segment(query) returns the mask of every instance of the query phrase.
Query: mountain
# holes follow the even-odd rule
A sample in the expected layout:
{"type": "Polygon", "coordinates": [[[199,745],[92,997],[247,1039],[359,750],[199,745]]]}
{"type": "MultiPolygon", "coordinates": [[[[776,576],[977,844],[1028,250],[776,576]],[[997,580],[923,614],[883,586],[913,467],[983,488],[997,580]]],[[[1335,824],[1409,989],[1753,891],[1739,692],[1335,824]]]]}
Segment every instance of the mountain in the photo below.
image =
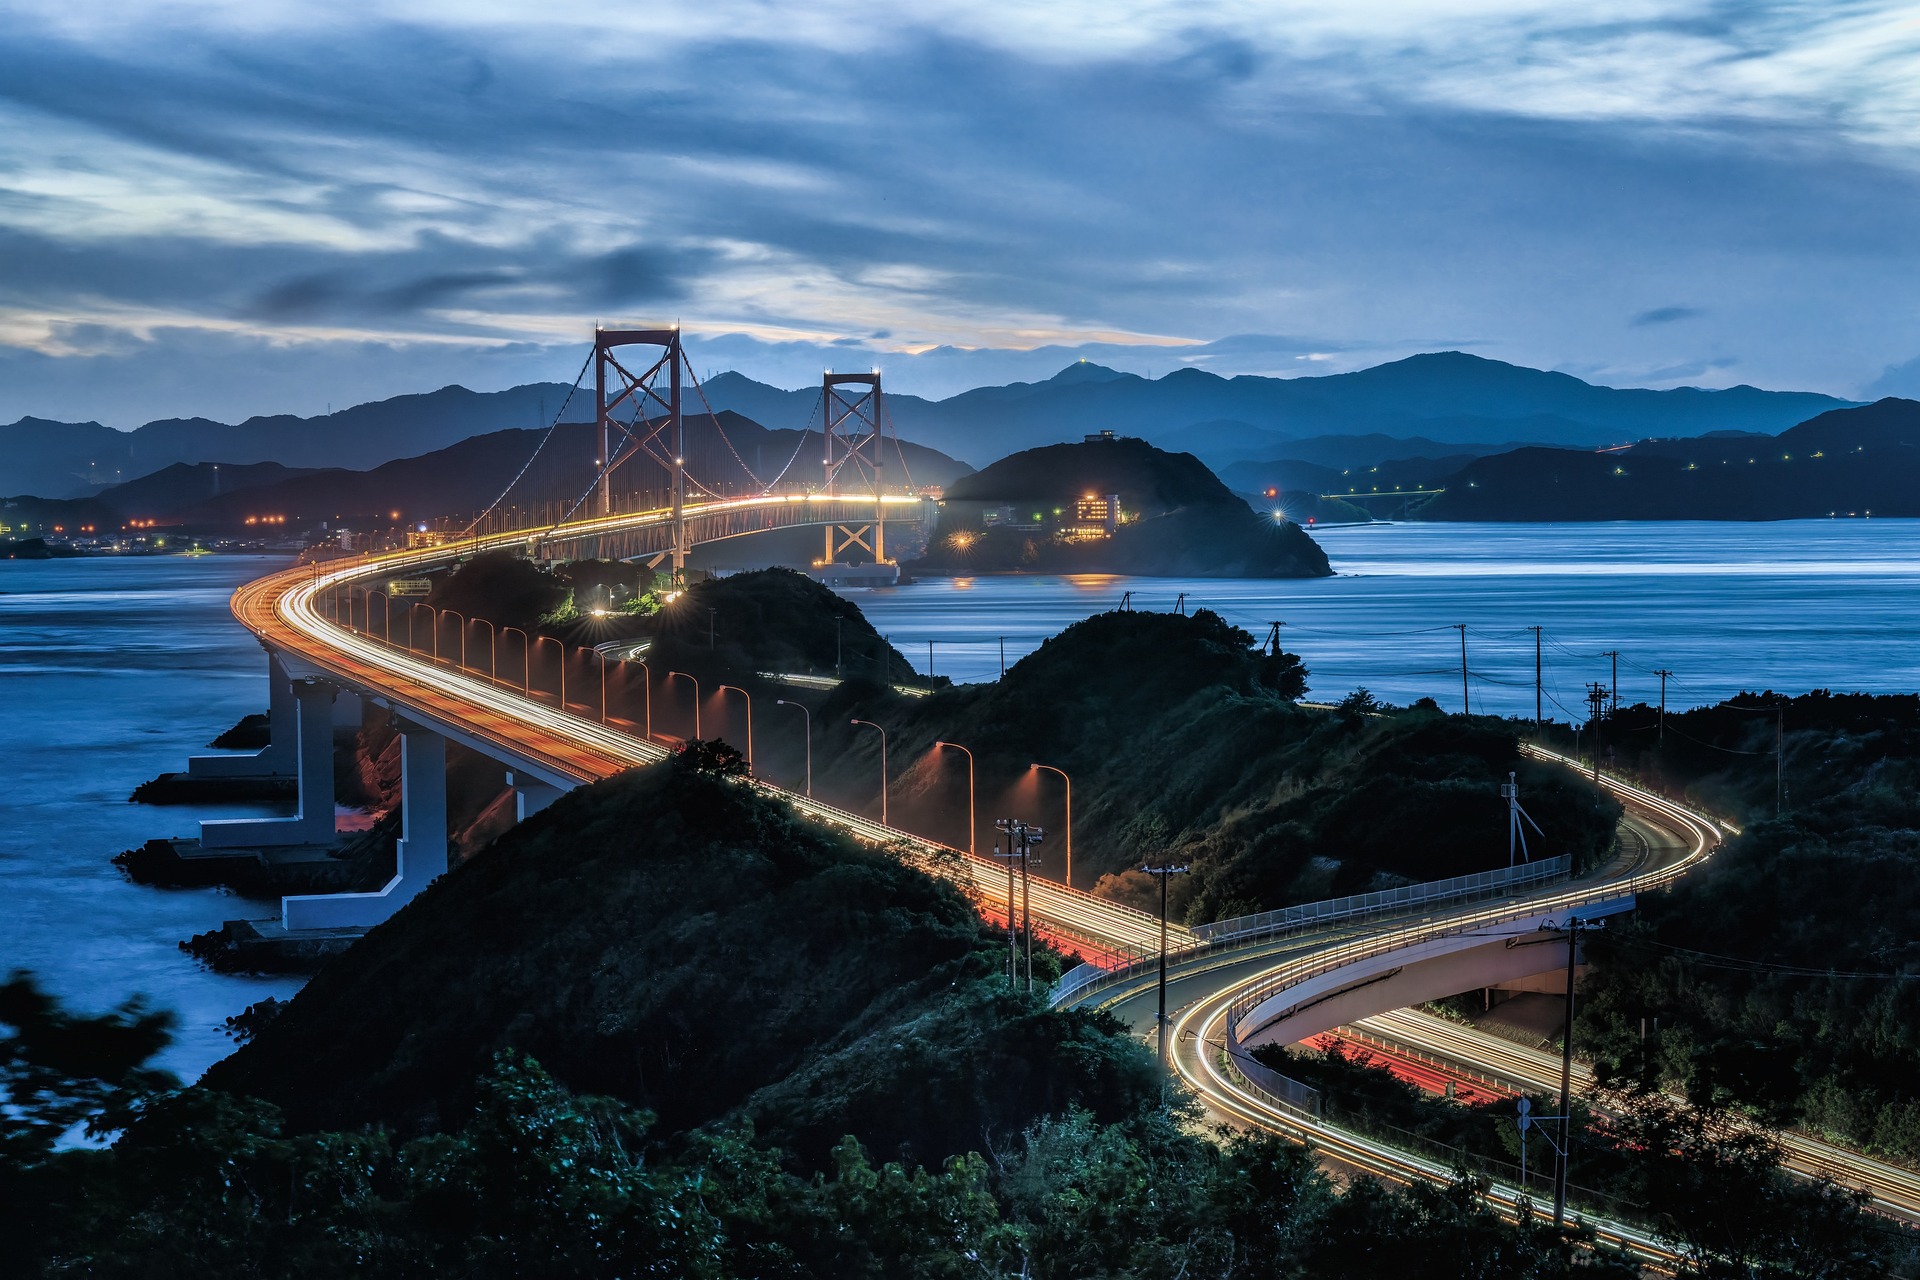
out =
{"type": "MultiPolygon", "coordinates": [[[[78,520],[84,511],[103,509],[156,518],[166,525],[215,526],[243,525],[249,517],[280,515],[292,526],[309,521],[387,522],[467,515],[482,510],[513,483],[510,504],[571,506],[588,487],[600,443],[590,422],[561,424],[536,455],[543,431],[515,429],[486,433],[419,456],[396,459],[365,471],[335,468],[287,473],[275,482],[224,486],[218,496],[180,481],[184,471],[202,485],[213,468],[174,469],[105,491],[83,503],[66,504],[65,519],[78,520]],[[131,489],[140,498],[170,492],[183,500],[165,508],[121,496],[131,489]]],[[[818,432],[771,431],[736,413],[724,410],[712,419],[688,417],[685,424],[690,474],[708,484],[744,488],[791,468],[789,479],[817,477],[822,440],[818,432]],[[725,432],[724,443],[712,429],[712,420],[725,432]]],[[[899,456],[916,483],[941,486],[967,473],[970,468],[926,447],[903,441],[899,456]]],[[[626,463],[637,478],[648,467],[663,486],[665,472],[643,460],[626,463]]],[[[263,467],[235,469],[222,464],[220,475],[264,476],[263,467]]]]}
{"type": "Polygon", "coordinates": [[[1472,461],[1444,482],[1446,490],[1418,512],[1421,519],[1506,521],[1695,519],[1748,520],[1824,517],[1832,515],[1920,516],[1920,402],[1889,397],[1870,405],[1826,412],[1776,435],[1717,434],[1689,439],[1655,439],[1601,452],[1528,448],[1472,461]]]}
{"type": "MultiPolygon", "coordinates": [[[[546,426],[570,390],[561,384],[539,383],[483,394],[456,386],[359,405],[320,417],[264,416],[229,425],[200,418],[158,420],[126,433],[94,423],[63,423],[29,417],[0,427],[0,493],[31,493],[58,498],[88,496],[104,487],[150,474],[176,463],[245,464],[271,462],[294,468],[363,468],[445,447],[459,440],[504,428],[546,426]]],[[[576,397],[572,416],[591,419],[592,405],[576,397]]]]}
{"type": "MultiPolygon", "coordinates": [[[[1590,384],[1567,374],[1529,369],[1458,352],[1438,352],[1345,374],[1285,379],[1247,375],[1228,378],[1189,368],[1152,380],[1088,364],[1074,364],[1047,381],[975,389],[937,402],[899,393],[886,396],[892,420],[901,434],[977,464],[1037,444],[1072,440],[1103,429],[1146,438],[1162,448],[1195,452],[1214,465],[1274,453],[1285,440],[1317,436],[1419,436],[1444,445],[1523,440],[1555,445],[1590,446],[1657,436],[1694,436],[1717,430],[1775,432],[1849,402],[1813,393],[1766,391],[1744,385],[1728,389],[1618,389],[1590,384]]],[[[783,391],[728,373],[706,383],[710,403],[738,409],[772,425],[799,427],[817,411],[818,390],[783,391]]]]}

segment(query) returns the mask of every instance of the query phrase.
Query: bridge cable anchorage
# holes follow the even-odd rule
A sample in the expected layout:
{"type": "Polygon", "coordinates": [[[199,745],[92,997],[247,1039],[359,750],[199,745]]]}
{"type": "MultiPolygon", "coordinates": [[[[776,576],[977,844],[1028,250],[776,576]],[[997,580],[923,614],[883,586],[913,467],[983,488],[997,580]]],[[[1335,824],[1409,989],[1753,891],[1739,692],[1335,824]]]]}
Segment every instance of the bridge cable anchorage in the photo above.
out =
{"type": "Polygon", "coordinates": [[[551,422],[525,463],[495,499],[462,531],[461,538],[467,537],[499,506],[526,475],[556,432],[593,359],[589,353],[566,396],[551,422]]]}

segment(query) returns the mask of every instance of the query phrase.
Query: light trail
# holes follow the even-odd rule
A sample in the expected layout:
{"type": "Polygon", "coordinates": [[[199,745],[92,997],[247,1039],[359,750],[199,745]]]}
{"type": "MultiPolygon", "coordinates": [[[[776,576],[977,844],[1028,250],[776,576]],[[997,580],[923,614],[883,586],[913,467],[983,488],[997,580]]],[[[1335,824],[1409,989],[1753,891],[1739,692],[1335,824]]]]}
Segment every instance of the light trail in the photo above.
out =
{"type": "MultiPolygon", "coordinates": [[[[340,678],[463,730],[507,752],[584,783],[668,758],[668,749],[613,727],[541,703],[483,676],[450,667],[331,622],[322,610],[325,593],[386,574],[437,566],[458,555],[491,549],[524,548],[534,534],[520,530],[463,540],[457,545],[358,557],[293,568],[248,584],[234,594],[233,613],[263,640],[340,678]]],[[[1060,944],[1109,962],[1158,952],[1158,917],[1038,878],[1030,883],[1035,926],[1060,944]]],[[[955,881],[986,911],[1006,915],[1005,871],[1001,865],[756,779],[754,787],[789,802],[802,814],[844,830],[870,844],[902,848],[928,869],[955,881]]],[[[782,508],[804,502],[811,513],[827,502],[869,508],[873,497],[839,498],[815,494],[738,499],[686,506],[688,518],[720,512],[782,508]]],[[[539,535],[546,541],[568,541],[668,522],[671,512],[662,510],[580,520],[539,535]]],[[[916,503],[919,499],[887,495],[887,502],[916,503]]],[[[1176,937],[1189,942],[1187,930],[1174,926],[1176,937]]]]}

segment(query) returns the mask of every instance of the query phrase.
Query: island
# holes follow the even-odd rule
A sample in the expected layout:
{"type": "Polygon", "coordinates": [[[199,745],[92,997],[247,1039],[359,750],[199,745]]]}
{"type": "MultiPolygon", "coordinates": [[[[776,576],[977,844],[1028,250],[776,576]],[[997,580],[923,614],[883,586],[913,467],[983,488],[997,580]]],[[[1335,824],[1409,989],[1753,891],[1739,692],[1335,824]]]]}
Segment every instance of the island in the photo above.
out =
{"type": "Polygon", "coordinates": [[[922,558],[906,567],[914,574],[952,576],[988,573],[1107,573],[1152,576],[1286,578],[1332,576],[1325,554],[1305,531],[1284,516],[1258,513],[1191,454],[1165,452],[1143,440],[1101,432],[1076,443],[1050,445],[1017,452],[951,484],[938,508],[938,525],[922,558]]]}

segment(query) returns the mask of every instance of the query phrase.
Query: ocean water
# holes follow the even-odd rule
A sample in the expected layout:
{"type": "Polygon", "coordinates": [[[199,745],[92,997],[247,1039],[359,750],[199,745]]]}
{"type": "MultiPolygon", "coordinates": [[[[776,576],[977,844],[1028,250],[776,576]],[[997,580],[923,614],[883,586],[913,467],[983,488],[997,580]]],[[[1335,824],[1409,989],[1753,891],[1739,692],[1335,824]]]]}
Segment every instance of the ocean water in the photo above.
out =
{"type": "Polygon", "coordinates": [[[1315,532],[1339,576],[1315,580],[1128,579],[1094,576],[935,579],[896,588],[847,593],[918,669],[925,670],[931,640],[933,671],[962,682],[995,678],[1003,636],[1009,663],[1075,620],[1116,606],[1129,590],[1133,608],[1172,610],[1184,591],[1186,609],[1208,607],[1263,639],[1278,619],[1283,647],[1303,656],[1313,698],[1335,699],[1360,686],[1395,704],[1430,695],[1450,711],[1462,707],[1460,632],[1466,625],[1468,682],[1474,712],[1534,714],[1535,638],[1529,627],[1540,626],[1546,715],[1584,720],[1583,685],[1613,680],[1615,649],[1621,699],[1658,701],[1661,668],[1669,669],[1668,704],[1677,708],[1715,701],[1743,690],[1920,691],[1920,521],[1830,520],[1744,524],[1699,522],[1539,525],[1409,524],[1343,527],[1315,532]]]}
{"type": "MultiPolygon", "coordinates": [[[[1583,683],[1612,678],[1607,650],[1618,649],[1622,698],[1657,698],[1656,668],[1671,668],[1670,705],[1689,706],[1746,689],[1920,691],[1920,521],[1815,521],[1764,524],[1402,525],[1319,530],[1339,577],[1310,581],[1057,578],[942,579],[848,595],[920,667],[932,640],[934,671],[965,681],[995,677],[1002,636],[1011,662],[1071,622],[1114,607],[1130,589],[1134,608],[1210,607],[1260,637],[1280,619],[1284,646],[1304,656],[1314,697],[1337,697],[1361,684],[1394,703],[1431,695],[1451,709],[1461,702],[1459,624],[1466,624],[1470,691],[1475,711],[1533,714],[1533,625],[1542,626],[1549,716],[1578,714],[1583,683]]],[[[0,864],[0,970],[29,969],[79,1008],[100,1009],[137,993],[179,1015],[178,1039],[165,1064],[189,1079],[231,1048],[222,1020],[263,996],[291,994],[297,981],[215,976],[176,949],[178,941],[233,917],[270,914],[273,907],[205,890],[158,890],[129,884],[108,859],[152,836],[195,833],[199,817],[243,815],[244,805],[202,809],[131,806],[125,796],[144,778],[176,768],[239,717],[266,705],[265,663],[256,644],[226,611],[230,590],[279,562],[232,557],[0,562],[0,864]]]]}
{"type": "Polygon", "coordinates": [[[157,773],[184,768],[186,759],[246,713],[265,709],[266,663],[257,642],[230,617],[226,601],[235,586],[282,563],[264,558],[203,556],[0,562],[0,768],[7,784],[0,794],[0,972],[27,968],[79,1010],[100,1010],[136,994],[177,1014],[176,1042],[161,1063],[187,1079],[232,1049],[222,1021],[256,1000],[297,990],[297,980],[236,978],[208,973],[177,948],[178,941],[235,917],[271,915],[271,907],[209,890],[163,890],[132,885],[110,861],[114,854],[156,836],[196,834],[198,818],[268,811],[244,806],[158,808],[127,803],[134,786],[157,773]]]}

